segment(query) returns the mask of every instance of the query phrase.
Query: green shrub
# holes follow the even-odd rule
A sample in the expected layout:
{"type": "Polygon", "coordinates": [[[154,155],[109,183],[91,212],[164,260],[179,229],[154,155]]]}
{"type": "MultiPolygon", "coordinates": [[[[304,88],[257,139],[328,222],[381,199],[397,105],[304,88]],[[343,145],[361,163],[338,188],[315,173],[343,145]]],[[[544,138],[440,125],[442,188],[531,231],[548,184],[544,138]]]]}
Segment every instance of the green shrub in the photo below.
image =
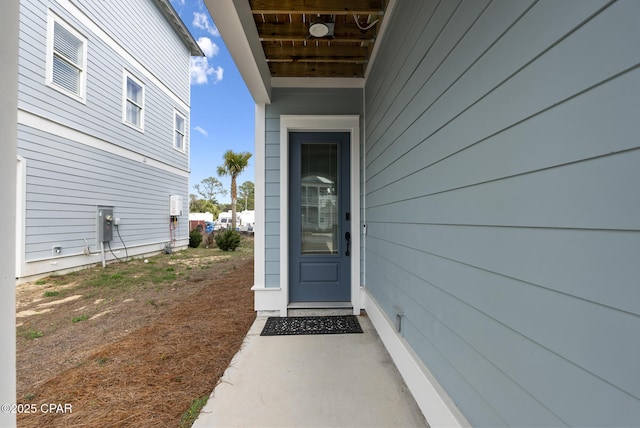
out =
{"type": "Polygon", "coordinates": [[[239,246],[241,238],[239,232],[229,229],[222,231],[215,235],[215,240],[218,247],[219,248],[224,251],[234,251],[239,246]]]}
{"type": "Polygon", "coordinates": [[[199,246],[202,241],[202,235],[197,229],[193,229],[189,234],[189,247],[194,248],[200,247],[199,246]]]}

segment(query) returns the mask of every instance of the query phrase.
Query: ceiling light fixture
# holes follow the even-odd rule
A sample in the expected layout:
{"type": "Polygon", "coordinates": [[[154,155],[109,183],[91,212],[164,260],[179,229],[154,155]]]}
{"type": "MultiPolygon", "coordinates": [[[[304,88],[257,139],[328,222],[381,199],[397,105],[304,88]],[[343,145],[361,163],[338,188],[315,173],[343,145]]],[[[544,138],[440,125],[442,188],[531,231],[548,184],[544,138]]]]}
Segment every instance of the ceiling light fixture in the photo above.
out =
{"type": "Polygon", "coordinates": [[[309,28],[309,32],[311,36],[316,37],[322,37],[326,36],[329,32],[329,30],[328,26],[324,23],[313,23],[309,28]]]}
{"type": "Polygon", "coordinates": [[[310,17],[308,30],[309,32],[309,37],[314,38],[318,38],[333,37],[335,28],[335,15],[325,15],[317,14],[314,19],[310,17]]]}

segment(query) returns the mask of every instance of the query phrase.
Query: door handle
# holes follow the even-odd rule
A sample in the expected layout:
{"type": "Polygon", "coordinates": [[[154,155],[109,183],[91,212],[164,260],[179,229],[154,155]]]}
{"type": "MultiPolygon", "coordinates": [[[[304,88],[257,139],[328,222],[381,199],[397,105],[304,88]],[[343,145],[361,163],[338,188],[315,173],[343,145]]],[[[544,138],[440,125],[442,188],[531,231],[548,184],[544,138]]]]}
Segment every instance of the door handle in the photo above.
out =
{"type": "Polygon", "coordinates": [[[348,231],[346,232],[345,233],[345,238],[347,242],[347,245],[345,254],[346,256],[350,256],[350,243],[351,235],[349,231],[348,231]]]}

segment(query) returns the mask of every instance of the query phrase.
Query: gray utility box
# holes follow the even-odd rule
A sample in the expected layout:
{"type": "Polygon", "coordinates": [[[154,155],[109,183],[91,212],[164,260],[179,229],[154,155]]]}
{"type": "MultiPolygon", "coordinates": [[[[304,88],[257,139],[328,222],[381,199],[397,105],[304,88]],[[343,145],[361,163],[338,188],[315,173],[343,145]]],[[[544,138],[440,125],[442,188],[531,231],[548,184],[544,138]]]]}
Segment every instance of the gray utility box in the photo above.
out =
{"type": "Polygon", "coordinates": [[[97,220],[98,242],[105,242],[113,240],[113,230],[114,224],[113,211],[113,207],[98,206],[97,211],[97,220]]]}

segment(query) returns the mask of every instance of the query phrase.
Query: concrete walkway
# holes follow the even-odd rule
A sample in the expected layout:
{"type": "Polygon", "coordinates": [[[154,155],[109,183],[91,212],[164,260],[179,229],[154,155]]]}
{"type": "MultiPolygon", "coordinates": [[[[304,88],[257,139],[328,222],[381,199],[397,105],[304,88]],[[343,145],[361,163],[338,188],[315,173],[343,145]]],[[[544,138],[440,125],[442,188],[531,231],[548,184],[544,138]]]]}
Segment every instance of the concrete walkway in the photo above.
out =
{"type": "Polygon", "coordinates": [[[193,428],[230,427],[427,427],[426,422],[367,317],[360,315],[359,320],[365,334],[282,336],[259,336],[267,318],[258,317],[247,335],[240,351],[234,358],[194,424],[193,428]]]}

